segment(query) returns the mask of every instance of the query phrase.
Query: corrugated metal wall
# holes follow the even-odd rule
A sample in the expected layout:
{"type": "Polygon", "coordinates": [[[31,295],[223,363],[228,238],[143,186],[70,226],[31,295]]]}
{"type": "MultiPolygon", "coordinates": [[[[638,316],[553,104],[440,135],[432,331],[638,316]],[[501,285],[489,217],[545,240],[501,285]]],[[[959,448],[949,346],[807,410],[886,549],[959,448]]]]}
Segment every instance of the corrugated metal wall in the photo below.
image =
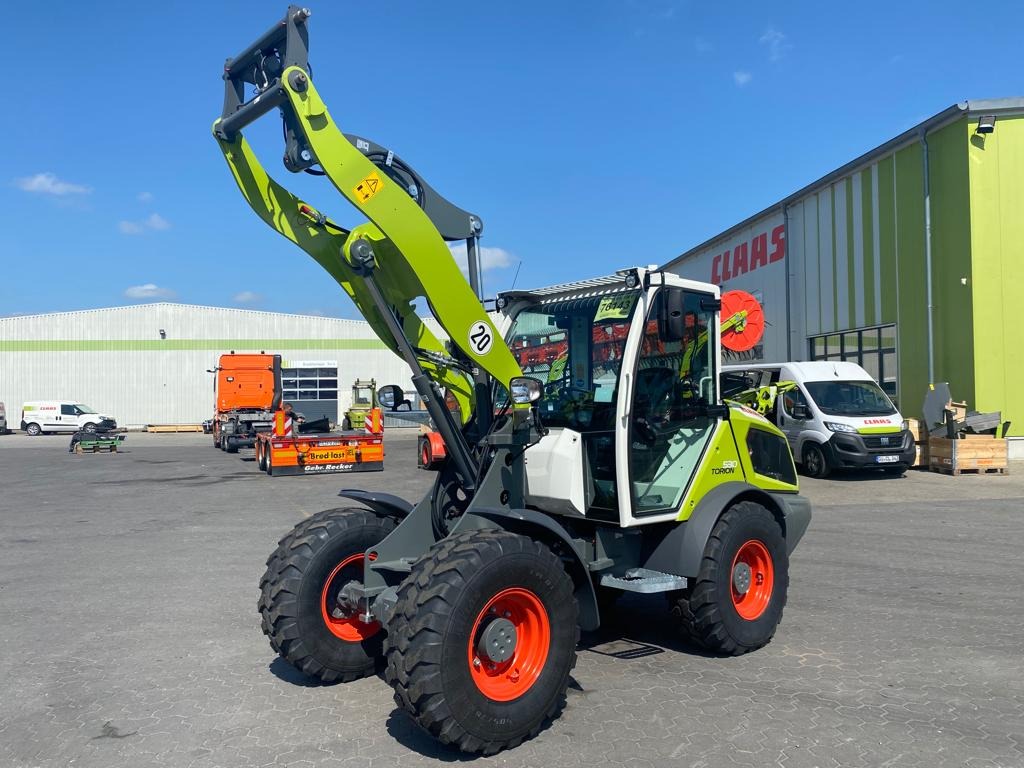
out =
{"type": "Polygon", "coordinates": [[[0,318],[0,400],[6,403],[10,425],[17,429],[24,400],[51,399],[77,400],[112,415],[123,425],[197,423],[211,416],[213,405],[213,378],[210,373],[220,354],[233,350],[279,353],[286,359],[337,359],[339,366],[339,408],[349,407],[351,381],[357,378],[375,378],[379,384],[396,384],[411,390],[409,368],[377,339],[366,322],[166,303],[23,317],[0,318]]]}

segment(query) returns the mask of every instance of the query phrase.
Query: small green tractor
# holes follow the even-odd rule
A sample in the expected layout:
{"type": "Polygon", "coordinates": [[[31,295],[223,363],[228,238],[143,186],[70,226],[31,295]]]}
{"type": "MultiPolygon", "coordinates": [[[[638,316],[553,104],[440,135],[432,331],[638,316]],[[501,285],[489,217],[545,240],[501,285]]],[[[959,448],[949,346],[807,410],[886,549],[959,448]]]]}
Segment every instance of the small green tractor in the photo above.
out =
{"type": "MultiPolygon", "coordinates": [[[[799,494],[794,463],[783,434],[752,408],[723,401],[717,388],[722,345],[749,346],[757,329],[731,309],[724,315],[720,288],[652,268],[628,268],[608,276],[538,290],[501,293],[494,316],[482,307],[479,262],[482,219],[447,202],[397,154],[363,137],[342,133],[313,84],[307,59],[309,10],[291,6],[283,20],[225,65],[226,97],[213,132],[245,201],[270,227],[306,251],[338,282],[383,342],[411,367],[413,384],[443,440],[446,454],[428,494],[410,501],[386,493],[342,490],[346,505],[311,516],[283,537],[267,562],[259,602],[262,626],[274,650],[303,673],[324,682],[352,681],[382,668],[399,706],[433,737],[469,753],[491,753],[521,744],[558,716],[564,705],[581,631],[596,630],[624,593],[663,593],[686,638],[709,653],[733,655],[761,648],[774,636],[787,598],[790,556],[810,522],[810,504],[799,494]],[[286,169],[323,176],[368,222],[349,229],[286,190],[269,176],[242,135],[243,128],[271,110],[283,115],[286,169]],[[469,281],[453,259],[447,241],[468,243],[469,281]],[[448,338],[443,343],[414,310],[422,299],[448,338]],[[559,375],[547,375],[560,357],[559,375]]],[[[357,101],[345,107],[364,121],[373,110],[357,101]]]]}
{"type": "Polygon", "coordinates": [[[366,418],[372,409],[380,407],[375,380],[357,380],[353,384],[352,388],[351,405],[344,416],[342,426],[343,430],[362,429],[366,418]]]}

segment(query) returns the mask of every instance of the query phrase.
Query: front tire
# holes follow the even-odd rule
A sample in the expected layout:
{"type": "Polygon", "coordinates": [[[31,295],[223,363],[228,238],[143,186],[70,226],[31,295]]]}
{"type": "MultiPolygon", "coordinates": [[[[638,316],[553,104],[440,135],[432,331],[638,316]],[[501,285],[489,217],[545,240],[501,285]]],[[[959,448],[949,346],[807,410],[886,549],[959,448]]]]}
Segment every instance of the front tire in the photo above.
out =
{"type": "Polygon", "coordinates": [[[810,477],[820,479],[828,476],[831,470],[824,452],[820,446],[815,443],[808,442],[803,449],[802,460],[802,466],[806,475],[810,477]]]}
{"type": "Polygon", "coordinates": [[[545,546],[525,536],[490,530],[456,534],[433,545],[400,586],[395,613],[388,626],[386,679],[394,688],[396,702],[430,735],[465,752],[491,754],[535,736],[564,707],[570,672],[575,664],[579,634],[578,607],[573,596],[573,583],[558,558],[545,546]]]}
{"type": "Polygon", "coordinates": [[[742,501],[729,508],[717,522],[707,542],[698,574],[693,586],[677,597],[672,612],[682,626],[684,638],[693,644],[711,652],[726,655],[740,655],[764,646],[772,639],[782,616],[788,589],[788,557],[782,531],[774,516],[764,507],[752,501],[742,501]]]}
{"type": "Polygon", "coordinates": [[[395,521],[359,507],[325,510],[298,524],[280,543],[267,562],[267,569],[260,583],[261,593],[258,605],[263,629],[275,651],[298,670],[323,682],[346,682],[372,674],[382,651],[382,631],[379,623],[365,624],[353,616],[333,616],[339,589],[348,581],[362,578],[363,552],[376,545],[395,528],[395,521]]]}
{"type": "Polygon", "coordinates": [[[97,430],[97,424],[89,422],[82,427],[82,431],[88,434],[95,434],[97,430]]]}

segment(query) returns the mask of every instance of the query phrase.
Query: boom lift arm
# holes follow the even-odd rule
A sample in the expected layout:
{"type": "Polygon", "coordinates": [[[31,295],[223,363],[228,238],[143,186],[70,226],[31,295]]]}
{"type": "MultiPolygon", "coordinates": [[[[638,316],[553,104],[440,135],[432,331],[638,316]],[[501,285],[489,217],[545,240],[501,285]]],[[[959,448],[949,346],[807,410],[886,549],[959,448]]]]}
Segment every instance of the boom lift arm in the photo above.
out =
{"type": "Polygon", "coordinates": [[[443,403],[442,386],[453,393],[466,419],[472,412],[478,420],[478,432],[485,432],[491,410],[487,375],[507,387],[522,371],[451,255],[445,240],[466,239],[470,253],[471,276],[480,288],[476,257],[481,220],[447,202],[390,151],[361,138],[345,136],[332,118],[311,80],[307,59],[306,10],[292,5],[281,22],[225,65],[225,110],[212,129],[240,190],[254,211],[271,227],[311,255],[345,290],[381,340],[413,367],[413,381],[445,439],[465,487],[473,488],[478,468],[472,449],[443,403]],[[294,172],[305,170],[324,175],[370,222],[348,231],[292,194],[270,177],[241,133],[243,128],[276,107],[281,112],[285,129],[285,167],[294,172]],[[416,314],[413,302],[422,296],[453,344],[450,352],[416,314]],[[255,87],[256,94],[246,102],[243,95],[247,86],[255,87]]]}

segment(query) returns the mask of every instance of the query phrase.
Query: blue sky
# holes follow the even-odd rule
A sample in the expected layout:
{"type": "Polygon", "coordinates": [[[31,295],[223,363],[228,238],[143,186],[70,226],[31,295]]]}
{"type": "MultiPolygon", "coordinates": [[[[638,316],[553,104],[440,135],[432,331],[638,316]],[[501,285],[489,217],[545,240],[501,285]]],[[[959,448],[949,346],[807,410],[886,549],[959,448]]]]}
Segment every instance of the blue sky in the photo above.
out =
{"type": "MultiPolygon", "coordinates": [[[[488,292],[509,287],[518,268],[518,288],[599,275],[632,264],[661,263],[959,100],[1021,95],[1019,32],[1024,22],[1022,3],[707,3],[688,0],[607,0],[517,3],[311,0],[310,57],[317,86],[342,129],[367,136],[396,151],[454,203],[482,215],[486,229],[488,292]]],[[[0,316],[164,300],[354,317],[355,309],[320,267],[257,220],[237,192],[209,130],[222,105],[222,63],[283,16],[286,2],[151,3],[57,1],[19,21],[21,34],[8,36],[0,58],[7,80],[3,111],[5,150],[0,176],[0,316]]],[[[359,223],[354,211],[322,181],[290,175],[280,164],[280,127],[270,116],[247,132],[272,174],[345,223],[359,223]]]]}

